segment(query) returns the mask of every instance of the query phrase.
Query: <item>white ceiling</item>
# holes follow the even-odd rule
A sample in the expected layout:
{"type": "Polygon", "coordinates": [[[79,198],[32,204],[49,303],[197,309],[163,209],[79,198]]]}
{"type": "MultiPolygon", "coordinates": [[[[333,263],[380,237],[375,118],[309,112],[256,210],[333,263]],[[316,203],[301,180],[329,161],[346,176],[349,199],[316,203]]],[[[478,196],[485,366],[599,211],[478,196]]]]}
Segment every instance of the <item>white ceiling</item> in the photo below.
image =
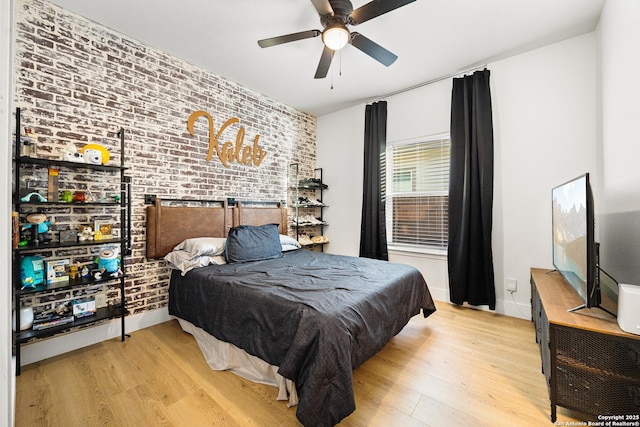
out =
{"type": "MultiPolygon", "coordinates": [[[[359,32],[398,55],[398,60],[387,68],[350,45],[336,54],[326,79],[315,80],[314,75],[323,47],[319,37],[261,49],[256,40],[312,29],[322,30],[318,15],[310,0],[122,0],[97,1],[76,0],[51,0],[55,4],[171,54],[297,109],[318,116],[360,103],[374,100],[388,94],[551,43],[595,30],[605,0],[420,0],[349,29],[359,32]]],[[[366,4],[368,0],[352,0],[354,9],[366,4]]]]}

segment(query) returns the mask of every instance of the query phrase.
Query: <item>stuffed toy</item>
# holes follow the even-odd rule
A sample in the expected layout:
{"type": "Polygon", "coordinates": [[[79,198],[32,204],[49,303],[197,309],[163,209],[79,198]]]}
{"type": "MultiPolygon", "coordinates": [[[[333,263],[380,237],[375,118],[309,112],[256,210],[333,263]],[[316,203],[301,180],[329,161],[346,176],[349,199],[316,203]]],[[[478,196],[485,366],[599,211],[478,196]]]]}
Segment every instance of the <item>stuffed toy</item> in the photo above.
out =
{"type": "Polygon", "coordinates": [[[99,279],[105,274],[109,274],[113,277],[118,277],[122,272],[120,269],[120,257],[118,256],[119,248],[115,247],[107,247],[100,250],[99,256],[96,260],[98,267],[98,271],[95,275],[96,278],[99,279]]]}
{"type": "Polygon", "coordinates": [[[91,227],[89,226],[82,226],[81,224],[80,228],[80,232],[78,235],[78,240],[80,241],[93,240],[94,238],[94,233],[91,227]]]}

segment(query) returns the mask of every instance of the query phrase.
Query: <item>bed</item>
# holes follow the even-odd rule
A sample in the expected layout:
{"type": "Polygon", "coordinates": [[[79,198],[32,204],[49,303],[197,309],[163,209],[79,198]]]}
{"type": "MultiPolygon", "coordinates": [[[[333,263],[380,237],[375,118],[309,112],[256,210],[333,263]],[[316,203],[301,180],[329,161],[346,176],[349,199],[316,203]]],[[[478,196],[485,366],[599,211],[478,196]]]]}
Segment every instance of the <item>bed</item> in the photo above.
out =
{"type": "MultiPolygon", "coordinates": [[[[214,369],[230,369],[247,378],[279,387],[279,396],[297,404],[296,416],[304,426],[333,426],[356,409],[352,381],[352,371],[377,352],[406,325],[409,319],[420,312],[426,317],[436,310],[423,276],[414,267],[382,261],[297,249],[277,253],[265,258],[252,254],[248,260],[215,263],[172,271],[169,292],[169,313],[178,318],[183,328],[195,336],[209,363],[214,369]]],[[[225,238],[226,256],[245,253],[236,251],[239,238],[234,233],[270,233],[247,245],[253,247],[258,240],[267,247],[276,237],[283,245],[287,227],[284,207],[247,207],[240,203],[231,208],[224,203],[217,207],[195,208],[165,206],[158,198],[155,205],[147,208],[147,240],[147,258],[170,257],[188,239],[193,242],[195,237],[225,238]],[[190,224],[184,237],[178,230],[190,224]],[[192,232],[193,223],[198,225],[199,233],[192,232]]]]}

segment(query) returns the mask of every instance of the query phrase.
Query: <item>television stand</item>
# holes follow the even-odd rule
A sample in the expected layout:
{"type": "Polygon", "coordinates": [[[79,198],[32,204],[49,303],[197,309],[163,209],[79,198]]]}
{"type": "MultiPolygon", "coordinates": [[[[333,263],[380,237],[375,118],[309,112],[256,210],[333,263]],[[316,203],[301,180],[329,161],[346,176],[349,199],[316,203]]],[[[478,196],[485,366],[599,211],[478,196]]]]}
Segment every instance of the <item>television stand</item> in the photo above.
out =
{"type": "Polygon", "coordinates": [[[556,405],[590,415],[597,421],[599,415],[636,415],[640,413],[640,337],[620,330],[615,318],[585,315],[586,310],[582,313],[568,312],[566,307],[577,307],[583,301],[558,272],[547,274],[549,270],[531,268],[532,317],[536,331],[536,341],[541,349],[542,371],[546,378],[551,406],[551,421],[556,422],[556,405]]]}

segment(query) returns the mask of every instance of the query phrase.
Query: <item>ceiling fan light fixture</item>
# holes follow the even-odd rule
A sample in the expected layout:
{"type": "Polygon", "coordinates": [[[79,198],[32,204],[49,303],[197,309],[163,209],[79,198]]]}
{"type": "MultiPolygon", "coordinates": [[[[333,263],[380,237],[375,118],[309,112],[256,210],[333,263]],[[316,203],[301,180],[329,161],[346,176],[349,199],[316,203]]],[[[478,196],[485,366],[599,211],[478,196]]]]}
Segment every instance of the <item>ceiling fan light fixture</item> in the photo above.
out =
{"type": "Polygon", "coordinates": [[[327,27],[323,32],[322,37],[323,43],[330,49],[336,51],[342,49],[349,41],[350,37],[350,33],[344,25],[340,24],[336,24],[327,27]]]}

